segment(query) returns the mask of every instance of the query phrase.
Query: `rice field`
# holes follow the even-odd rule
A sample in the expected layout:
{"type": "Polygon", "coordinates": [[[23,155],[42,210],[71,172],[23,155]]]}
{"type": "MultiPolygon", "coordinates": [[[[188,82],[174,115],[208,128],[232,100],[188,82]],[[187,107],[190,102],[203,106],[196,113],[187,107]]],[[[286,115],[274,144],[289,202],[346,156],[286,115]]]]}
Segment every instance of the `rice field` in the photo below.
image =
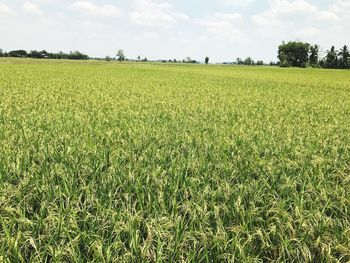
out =
{"type": "Polygon", "coordinates": [[[20,59],[0,59],[0,262],[350,262],[350,71],[307,69],[284,69],[269,67],[255,67],[85,62],[52,61],[20,59]]]}

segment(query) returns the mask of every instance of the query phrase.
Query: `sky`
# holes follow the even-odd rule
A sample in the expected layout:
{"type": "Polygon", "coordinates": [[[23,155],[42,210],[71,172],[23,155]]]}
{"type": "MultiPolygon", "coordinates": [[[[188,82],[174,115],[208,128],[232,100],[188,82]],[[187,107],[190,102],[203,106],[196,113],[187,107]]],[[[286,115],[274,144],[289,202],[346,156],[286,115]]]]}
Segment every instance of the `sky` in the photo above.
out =
{"type": "Polygon", "coordinates": [[[187,57],[202,61],[208,55],[212,62],[235,61],[237,57],[245,58],[249,56],[256,60],[276,61],[278,45],[283,41],[304,41],[321,46],[322,52],[334,45],[339,48],[346,44],[350,46],[350,0],[164,0],[27,0],[0,0],[0,48],[6,51],[15,49],[36,50],[46,49],[51,52],[78,50],[89,55],[98,57],[115,56],[118,49],[123,49],[127,58],[146,57],[150,59],[183,59],[187,57]]]}

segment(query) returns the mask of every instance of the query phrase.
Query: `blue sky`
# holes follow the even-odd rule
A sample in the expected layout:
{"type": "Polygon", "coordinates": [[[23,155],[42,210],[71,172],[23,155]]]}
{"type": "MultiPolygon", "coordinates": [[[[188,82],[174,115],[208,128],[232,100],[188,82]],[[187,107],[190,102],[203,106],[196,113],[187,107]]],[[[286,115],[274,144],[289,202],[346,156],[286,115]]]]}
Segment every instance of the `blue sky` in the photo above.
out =
{"type": "Polygon", "coordinates": [[[50,51],[63,51],[78,50],[93,56],[114,56],[119,48],[124,49],[127,57],[135,59],[138,55],[152,59],[163,58],[182,59],[188,57],[202,61],[206,55],[213,61],[232,61],[239,57],[244,58],[248,56],[266,61],[276,60],[277,46],[284,40],[300,40],[320,44],[322,50],[327,50],[334,43],[338,48],[345,44],[350,45],[350,0],[166,0],[85,0],[0,0],[0,48],[5,50],[16,49],[46,49],[50,51]]]}

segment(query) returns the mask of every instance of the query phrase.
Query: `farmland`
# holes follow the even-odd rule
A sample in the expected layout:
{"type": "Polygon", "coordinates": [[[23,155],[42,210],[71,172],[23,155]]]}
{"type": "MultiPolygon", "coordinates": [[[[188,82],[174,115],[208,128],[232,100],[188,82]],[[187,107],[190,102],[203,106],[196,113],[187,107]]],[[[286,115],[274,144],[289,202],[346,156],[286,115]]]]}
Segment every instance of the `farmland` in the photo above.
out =
{"type": "Polygon", "coordinates": [[[224,262],[259,262],[276,261],[315,262],[350,262],[350,72],[337,70],[298,69],[285,69],[269,67],[253,67],[90,62],[78,62],[19,59],[0,59],[0,261],[11,262],[224,262]]]}

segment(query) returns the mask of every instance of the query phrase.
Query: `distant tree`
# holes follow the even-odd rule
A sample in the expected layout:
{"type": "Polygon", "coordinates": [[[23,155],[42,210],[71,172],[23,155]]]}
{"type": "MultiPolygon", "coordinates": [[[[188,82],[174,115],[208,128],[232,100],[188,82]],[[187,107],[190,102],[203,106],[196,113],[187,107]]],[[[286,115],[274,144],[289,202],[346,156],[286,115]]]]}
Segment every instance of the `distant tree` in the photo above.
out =
{"type": "Polygon", "coordinates": [[[291,66],[296,67],[306,67],[309,57],[309,52],[310,46],[308,43],[298,42],[290,42],[286,43],[284,42],[279,46],[278,51],[278,57],[280,64],[280,66],[287,67],[291,66]]]}
{"type": "Polygon", "coordinates": [[[325,59],[321,59],[319,62],[319,66],[322,68],[326,68],[325,63],[325,59]]]}
{"type": "Polygon", "coordinates": [[[254,62],[251,57],[247,57],[244,61],[244,65],[253,65],[254,63],[254,62]]]}
{"type": "Polygon", "coordinates": [[[236,60],[238,65],[240,65],[244,64],[241,58],[237,57],[236,60]]]}
{"type": "Polygon", "coordinates": [[[126,59],[124,52],[122,49],[119,49],[116,56],[118,61],[125,61],[126,59]]]}
{"type": "Polygon", "coordinates": [[[258,66],[264,65],[264,62],[262,60],[258,60],[256,63],[256,65],[260,65],[258,66]]]}
{"type": "Polygon", "coordinates": [[[0,57],[3,57],[4,55],[3,51],[4,50],[0,49],[0,57]]]}
{"type": "Polygon", "coordinates": [[[61,51],[59,51],[56,55],[58,59],[67,59],[67,54],[61,51]]]}
{"type": "Polygon", "coordinates": [[[105,61],[111,61],[113,59],[109,56],[106,56],[105,59],[105,61]]]}
{"type": "Polygon", "coordinates": [[[350,53],[348,47],[345,45],[340,51],[338,55],[339,57],[339,67],[343,69],[347,69],[350,68],[350,53]]]}
{"type": "Polygon", "coordinates": [[[317,45],[313,45],[315,46],[310,46],[310,53],[309,60],[309,64],[314,67],[318,65],[319,63],[319,46],[317,45]]]}
{"type": "Polygon", "coordinates": [[[288,62],[287,55],[283,52],[279,52],[278,59],[279,59],[278,64],[281,67],[289,67],[292,65],[290,64],[292,63],[288,62]]]}
{"type": "Polygon", "coordinates": [[[11,57],[27,57],[27,52],[24,50],[12,50],[14,51],[11,51],[7,54],[11,57]]]}
{"type": "Polygon", "coordinates": [[[40,59],[65,59],[84,60],[88,60],[89,56],[82,53],[78,51],[72,51],[68,54],[60,51],[61,52],[55,53],[47,52],[46,50],[36,51],[38,50],[33,50],[27,53],[27,51],[23,50],[14,50],[7,53],[3,53],[3,56],[6,56],[23,58],[27,57],[31,58],[40,59]]]}
{"type": "Polygon", "coordinates": [[[58,54],[53,53],[49,53],[45,50],[40,51],[34,50],[33,50],[28,53],[28,57],[32,58],[43,59],[41,58],[46,58],[57,59],[58,58],[58,54]]]}
{"type": "Polygon", "coordinates": [[[199,63],[197,61],[192,59],[189,57],[187,57],[185,61],[184,59],[184,63],[189,63],[194,64],[199,63]]]}
{"type": "Polygon", "coordinates": [[[141,57],[140,54],[137,58],[137,62],[138,60],[140,63],[141,59],[141,57]]]}
{"type": "Polygon", "coordinates": [[[209,62],[209,57],[206,57],[205,60],[205,64],[208,64],[209,62]]]}
{"type": "Polygon", "coordinates": [[[40,52],[36,50],[33,50],[29,52],[28,56],[32,58],[42,58],[41,53],[40,52]]]}
{"type": "Polygon", "coordinates": [[[173,59],[173,63],[177,63],[177,60],[175,59],[173,59]]]}
{"type": "Polygon", "coordinates": [[[73,51],[72,53],[72,51],[68,54],[67,58],[69,59],[76,60],[87,60],[89,57],[87,55],[83,54],[78,51],[73,51]]]}
{"type": "Polygon", "coordinates": [[[325,59],[324,66],[327,68],[331,68],[335,69],[338,68],[338,55],[337,51],[336,51],[334,46],[332,46],[331,49],[326,52],[327,54],[325,59]]]}
{"type": "MultiPolygon", "coordinates": [[[[40,51],[41,56],[44,58],[50,58],[50,54],[45,50],[41,50],[43,51],[40,51]]],[[[74,55],[75,53],[77,56],[76,60],[77,59],[79,59],[83,57],[84,55],[79,52],[80,51],[75,51],[74,55]]]]}
{"type": "Polygon", "coordinates": [[[148,60],[146,56],[142,61],[144,62],[148,62],[148,60]]]}

